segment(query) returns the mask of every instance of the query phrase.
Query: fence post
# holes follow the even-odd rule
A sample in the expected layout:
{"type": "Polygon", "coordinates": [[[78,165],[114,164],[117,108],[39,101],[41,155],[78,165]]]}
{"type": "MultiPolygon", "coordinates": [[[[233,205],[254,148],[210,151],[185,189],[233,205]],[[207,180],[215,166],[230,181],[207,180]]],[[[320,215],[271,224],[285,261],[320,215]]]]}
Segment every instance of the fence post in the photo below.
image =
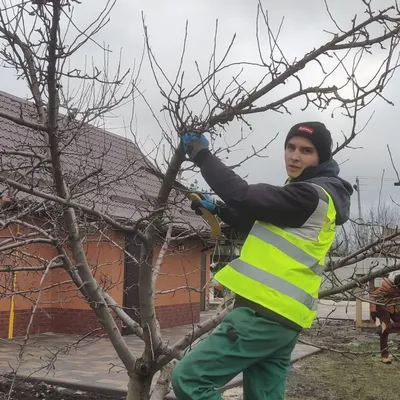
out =
{"type": "Polygon", "coordinates": [[[356,319],[355,324],[356,328],[356,332],[360,333],[363,325],[362,318],[362,299],[361,301],[362,293],[362,289],[359,287],[357,287],[355,291],[356,299],[356,319]]]}

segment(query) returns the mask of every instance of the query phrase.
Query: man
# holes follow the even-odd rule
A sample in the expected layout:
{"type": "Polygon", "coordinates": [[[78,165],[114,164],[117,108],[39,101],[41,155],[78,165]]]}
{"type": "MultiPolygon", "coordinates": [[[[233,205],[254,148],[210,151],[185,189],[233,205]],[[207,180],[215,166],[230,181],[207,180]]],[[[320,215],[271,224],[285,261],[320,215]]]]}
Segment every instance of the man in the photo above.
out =
{"type": "Polygon", "coordinates": [[[371,304],[371,315],[375,314],[380,319],[381,323],[378,327],[376,332],[380,335],[381,362],[385,364],[391,364],[392,360],[389,358],[388,343],[388,337],[390,333],[400,333],[400,274],[396,274],[384,279],[381,286],[372,293],[371,299],[378,304],[371,304]]]}
{"type": "Polygon", "coordinates": [[[332,138],[325,125],[319,122],[307,122],[293,126],[286,137],[284,158],[289,179],[284,187],[270,185],[265,183],[249,184],[237,175],[209,151],[207,139],[194,133],[184,134],[183,146],[190,159],[200,167],[202,175],[214,192],[222,199],[224,203],[202,202],[202,206],[211,210],[234,228],[246,229],[249,233],[242,248],[240,257],[223,268],[216,274],[215,279],[236,294],[234,309],[225,318],[218,329],[184,357],[173,372],[173,387],[178,400],[215,400],[223,398],[215,389],[223,386],[239,373],[243,371],[244,400],[284,399],[286,382],[291,356],[300,331],[311,326],[316,313],[318,294],[326,255],[334,239],[336,226],[344,223],[348,218],[352,186],[338,177],[339,166],[332,158],[332,138]]]}

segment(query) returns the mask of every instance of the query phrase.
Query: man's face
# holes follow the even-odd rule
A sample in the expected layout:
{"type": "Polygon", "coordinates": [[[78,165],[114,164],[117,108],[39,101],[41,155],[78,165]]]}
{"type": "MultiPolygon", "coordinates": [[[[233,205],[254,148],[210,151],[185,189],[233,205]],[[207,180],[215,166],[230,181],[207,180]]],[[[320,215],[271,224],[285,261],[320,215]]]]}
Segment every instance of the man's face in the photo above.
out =
{"type": "Polygon", "coordinates": [[[310,140],[300,136],[293,136],[288,142],[285,151],[285,162],[287,173],[290,178],[295,178],[301,175],[305,168],[319,165],[319,158],[318,153],[314,145],[310,140]]]}

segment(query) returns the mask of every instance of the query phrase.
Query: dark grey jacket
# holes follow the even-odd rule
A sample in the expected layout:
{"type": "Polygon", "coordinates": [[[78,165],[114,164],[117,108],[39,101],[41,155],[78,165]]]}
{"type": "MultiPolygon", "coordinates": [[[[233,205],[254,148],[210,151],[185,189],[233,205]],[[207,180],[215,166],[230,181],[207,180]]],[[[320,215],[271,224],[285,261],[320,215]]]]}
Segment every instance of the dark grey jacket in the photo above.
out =
{"type": "MultiPolygon", "coordinates": [[[[265,183],[249,184],[223,163],[207,149],[203,149],[196,157],[194,161],[200,167],[202,175],[211,188],[223,201],[218,203],[217,213],[223,221],[235,229],[247,234],[256,220],[268,222],[281,227],[300,228],[314,212],[319,202],[319,196],[316,188],[308,183],[314,183],[320,185],[329,193],[333,200],[337,214],[336,225],[342,225],[348,220],[350,208],[350,197],[353,192],[351,184],[338,176],[340,170],[336,161],[330,160],[316,167],[308,168],[297,178],[292,180],[283,186],[276,186],[265,183]]],[[[241,298],[237,298],[235,306],[249,306],[261,314],[296,330],[300,330],[299,326],[265,308],[241,298]]]]}
{"type": "Polygon", "coordinates": [[[339,177],[339,167],[335,160],[331,160],[318,166],[306,169],[302,175],[283,186],[276,186],[265,183],[249,184],[207,150],[203,150],[194,161],[200,166],[202,175],[211,188],[223,201],[219,203],[218,214],[227,225],[249,231],[255,220],[273,223],[274,225],[298,228],[302,226],[316,209],[319,199],[318,192],[313,186],[308,184],[312,182],[322,186],[333,198],[337,214],[336,225],[342,225],[349,219],[350,197],[353,192],[351,184],[339,177]]]}

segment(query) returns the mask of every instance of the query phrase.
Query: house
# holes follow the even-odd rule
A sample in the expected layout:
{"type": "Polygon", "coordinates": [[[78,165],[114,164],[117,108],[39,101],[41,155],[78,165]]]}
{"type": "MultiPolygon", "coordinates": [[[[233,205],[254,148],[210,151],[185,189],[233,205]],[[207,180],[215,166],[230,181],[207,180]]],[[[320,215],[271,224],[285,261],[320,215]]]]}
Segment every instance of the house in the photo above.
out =
{"type": "MultiPolygon", "coordinates": [[[[27,225],[11,224],[0,230],[0,338],[23,335],[29,323],[33,323],[31,333],[48,332],[86,334],[98,329],[99,325],[93,312],[70,281],[68,274],[62,269],[50,269],[42,282],[43,263],[52,259],[56,254],[55,249],[43,240],[30,240],[41,237],[35,227],[39,227],[51,234],[63,235],[62,228],[54,220],[59,218],[60,206],[50,202],[46,207],[23,217],[27,225]],[[13,244],[27,239],[25,246],[13,248],[13,244]],[[11,272],[27,266],[32,269],[28,272],[11,272]],[[36,311],[33,321],[29,321],[35,307],[36,311]]],[[[65,179],[71,185],[75,201],[98,211],[123,224],[136,224],[146,217],[160,187],[160,180],[152,165],[133,141],[90,125],[65,118],[60,123],[64,127],[60,131],[61,155],[65,168],[65,179]]],[[[206,227],[202,219],[193,212],[183,195],[173,189],[171,199],[174,203],[174,235],[188,236],[186,240],[173,241],[164,258],[157,283],[156,311],[161,327],[169,327],[199,321],[200,311],[207,308],[206,288],[209,277],[210,254],[206,227]]],[[[135,320],[139,320],[139,268],[133,258],[139,256],[140,244],[134,236],[104,223],[101,218],[89,217],[76,211],[83,221],[81,236],[89,263],[98,281],[135,320]]],[[[17,180],[23,184],[46,193],[54,193],[51,178],[45,168],[39,166],[45,162],[47,148],[45,135],[0,117],[0,175],[17,180]]],[[[7,113],[27,121],[35,119],[35,109],[32,103],[0,91],[0,113],[7,113]]],[[[27,205],[37,204],[38,198],[22,192],[13,192],[3,185],[1,189],[3,198],[10,198],[10,205],[0,212],[0,223],[20,210],[18,204],[27,205]]],[[[153,251],[153,265],[155,265],[163,240],[164,230],[153,251]]],[[[130,332],[121,327],[124,333],[130,332]]]]}

